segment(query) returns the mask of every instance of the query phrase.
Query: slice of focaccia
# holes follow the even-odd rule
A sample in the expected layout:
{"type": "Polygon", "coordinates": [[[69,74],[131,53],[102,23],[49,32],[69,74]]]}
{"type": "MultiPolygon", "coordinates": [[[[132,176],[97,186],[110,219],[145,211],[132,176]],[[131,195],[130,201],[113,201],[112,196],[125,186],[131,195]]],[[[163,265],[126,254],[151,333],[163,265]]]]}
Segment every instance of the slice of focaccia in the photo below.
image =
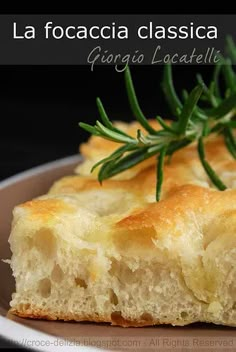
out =
{"type": "MultiPolygon", "coordinates": [[[[86,159],[77,169],[80,175],[68,176],[55,183],[47,195],[17,206],[14,210],[14,217],[10,239],[12,254],[11,265],[16,282],[16,291],[13,295],[11,303],[11,312],[23,317],[84,321],[105,322],[123,326],[140,326],[160,324],[185,325],[194,322],[207,322],[236,326],[236,189],[236,164],[226,150],[221,137],[213,137],[206,143],[206,156],[229,189],[223,192],[215,189],[202,168],[197,155],[196,146],[190,145],[175,154],[170,163],[166,163],[164,170],[164,181],[161,202],[155,202],[155,189],[156,181],[155,158],[149,160],[100,185],[96,179],[96,175],[89,175],[90,166],[116,148],[116,144],[92,137],[88,143],[82,146],[81,150],[86,159]]],[[[137,124],[126,125],[122,127],[130,132],[137,130],[137,124]]]]}

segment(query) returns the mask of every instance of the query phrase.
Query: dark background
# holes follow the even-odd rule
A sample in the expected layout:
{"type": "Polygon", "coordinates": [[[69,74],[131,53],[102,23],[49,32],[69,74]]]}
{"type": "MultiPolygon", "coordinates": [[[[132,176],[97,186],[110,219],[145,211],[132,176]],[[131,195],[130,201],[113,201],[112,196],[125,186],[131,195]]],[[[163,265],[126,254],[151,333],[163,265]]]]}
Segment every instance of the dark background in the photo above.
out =
{"type": "MultiPolygon", "coordinates": [[[[88,134],[78,127],[78,122],[82,121],[93,124],[99,116],[97,110],[95,100],[97,96],[101,97],[110,119],[129,121],[133,119],[126,96],[123,73],[116,73],[114,66],[95,66],[93,73],[88,66],[0,66],[0,178],[3,179],[16,173],[51,160],[77,153],[79,144],[88,138],[88,134]]],[[[147,117],[153,117],[158,114],[164,117],[172,118],[160,86],[162,78],[163,66],[133,66],[131,69],[141,107],[147,117]]],[[[182,88],[191,89],[196,83],[195,74],[200,71],[207,79],[211,71],[211,67],[203,66],[179,66],[174,68],[174,77],[177,88],[180,92],[182,88]]]]}

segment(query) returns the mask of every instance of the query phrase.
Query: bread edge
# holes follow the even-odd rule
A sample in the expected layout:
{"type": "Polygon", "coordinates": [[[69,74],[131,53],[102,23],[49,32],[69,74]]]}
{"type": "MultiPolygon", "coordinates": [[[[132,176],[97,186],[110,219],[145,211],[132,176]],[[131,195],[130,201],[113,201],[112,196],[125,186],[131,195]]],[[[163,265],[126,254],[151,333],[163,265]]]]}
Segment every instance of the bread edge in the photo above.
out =
{"type": "Polygon", "coordinates": [[[16,308],[11,308],[8,312],[12,314],[18,316],[22,318],[39,319],[54,321],[58,320],[59,321],[83,322],[98,323],[105,323],[110,324],[114,326],[129,327],[141,327],[159,325],[163,324],[168,325],[172,323],[149,320],[141,321],[133,320],[129,320],[122,317],[118,312],[115,314],[99,316],[95,315],[90,315],[68,314],[70,313],[60,315],[51,313],[46,310],[40,309],[38,308],[34,309],[20,310],[16,308]]]}

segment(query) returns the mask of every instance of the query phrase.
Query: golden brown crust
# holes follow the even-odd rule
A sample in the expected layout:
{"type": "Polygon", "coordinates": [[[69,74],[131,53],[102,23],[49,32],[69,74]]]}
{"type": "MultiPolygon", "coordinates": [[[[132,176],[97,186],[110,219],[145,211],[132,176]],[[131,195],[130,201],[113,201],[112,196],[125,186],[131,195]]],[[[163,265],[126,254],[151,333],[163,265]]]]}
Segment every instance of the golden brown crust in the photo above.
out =
{"type": "Polygon", "coordinates": [[[30,211],[32,217],[35,217],[40,218],[45,220],[49,219],[55,215],[56,214],[71,212],[75,209],[68,204],[59,199],[37,199],[33,201],[30,201],[26,202],[20,206],[23,206],[21,207],[30,211]]]}
{"type": "MultiPolygon", "coordinates": [[[[74,193],[94,189],[121,189],[128,190],[144,196],[155,194],[156,176],[156,158],[154,157],[145,161],[124,173],[124,180],[120,174],[118,179],[113,179],[105,180],[101,186],[97,180],[96,174],[92,175],[88,171],[88,175],[72,176],[63,178],[54,184],[50,191],[51,194],[74,193]]],[[[170,163],[165,162],[164,171],[163,196],[165,198],[179,186],[190,184],[194,184],[203,187],[215,188],[206,174],[199,160],[196,145],[193,144],[175,153],[172,158],[170,163]]],[[[223,140],[221,136],[214,136],[206,142],[206,155],[208,160],[229,188],[234,187],[232,184],[234,180],[234,173],[236,173],[236,162],[229,153],[226,148],[223,140]]],[[[101,138],[99,142],[103,147],[101,151],[102,156],[97,154],[92,146],[98,138],[93,137],[86,146],[93,161],[93,164],[107,155],[118,146],[113,143],[111,149],[110,141],[104,141],[103,145],[101,138]],[[109,148],[107,147],[108,142],[109,148]]]]}
{"type": "MultiPolygon", "coordinates": [[[[189,218],[193,215],[196,221],[201,222],[203,218],[208,222],[214,218],[224,217],[225,212],[236,209],[236,190],[230,189],[223,192],[217,190],[211,184],[200,163],[195,144],[180,150],[172,158],[171,163],[166,163],[164,167],[164,179],[162,197],[162,202],[155,202],[156,170],[155,164],[145,167],[142,162],[140,172],[130,179],[120,180],[111,179],[104,181],[102,185],[95,179],[88,176],[81,176],[75,175],[62,178],[54,184],[49,193],[53,198],[32,201],[20,206],[29,210],[28,215],[33,216],[41,215],[54,217],[63,216],[62,212],[75,211],[77,207],[63,200],[64,195],[74,194],[83,195],[87,199],[87,192],[99,190],[105,193],[107,191],[122,192],[135,196],[135,202],[130,205],[129,212],[120,217],[111,224],[113,228],[111,239],[119,246],[127,247],[129,243],[134,243],[136,247],[154,248],[153,239],[158,239],[169,234],[173,237],[179,236],[181,232],[185,231],[185,225],[190,222],[189,218]],[[181,231],[179,228],[178,224],[181,224],[181,231]],[[59,201],[58,197],[63,197],[59,201]]],[[[226,181],[233,182],[236,172],[236,163],[226,149],[221,136],[213,136],[206,144],[206,154],[209,161],[221,176],[226,177],[226,181]]],[[[93,153],[94,144],[98,147],[97,143],[108,149],[115,145],[107,141],[93,137],[85,147],[89,149],[93,145],[89,152],[93,153]]],[[[137,130],[137,124],[133,124],[133,130],[137,130]]],[[[97,241],[103,241],[98,235],[97,241]]],[[[155,158],[148,161],[155,163],[155,158]]],[[[112,193],[111,197],[115,200],[115,195],[112,193]]]]}
{"type": "Polygon", "coordinates": [[[232,190],[223,192],[216,191],[193,185],[186,185],[177,187],[169,197],[161,202],[155,202],[148,205],[140,211],[130,215],[119,221],[115,226],[131,230],[137,230],[143,228],[150,228],[158,224],[161,233],[164,226],[165,232],[168,230],[168,226],[173,227],[173,223],[178,219],[184,219],[186,213],[196,213],[208,215],[208,213],[213,213],[217,217],[217,212],[223,213],[229,209],[232,211],[232,203],[236,202],[236,190],[232,190]],[[225,207],[221,207],[223,203],[225,207]]]}
{"type": "MultiPolygon", "coordinates": [[[[89,176],[71,176],[63,178],[54,184],[50,191],[51,194],[55,194],[74,193],[95,190],[118,190],[132,193],[140,199],[136,206],[130,209],[130,214],[124,217],[114,224],[117,230],[129,230],[129,234],[119,237],[116,231],[116,240],[122,241],[122,238],[130,238],[137,244],[153,247],[152,238],[157,237],[170,231],[173,236],[177,236],[178,232],[175,226],[180,220],[182,224],[191,212],[200,219],[202,213],[207,217],[217,217],[223,215],[227,209],[234,209],[236,198],[236,190],[230,189],[223,192],[219,191],[212,185],[201,164],[198,157],[196,145],[190,145],[174,154],[170,163],[166,163],[164,167],[164,179],[162,195],[162,201],[158,203],[155,200],[156,174],[155,157],[148,161],[153,164],[147,167],[142,162],[140,171],[130,179],[119,180],[111,179],[104,181],[102,185],[95,179],[93,179],[89,176]],[[155,229],[155,236],[152,230],[155,229]],[[136,235],[138,230],[140,235],[136,235]]],[[[236,172],[236,163],[226,149],[224,142],[221,136],[212,136],[206,144],[206,154],[209,161],[228,186],[234,186],[233,184],[236,172]]],[[[86,148],[90,149],[90,144],[102,143],[101,138],[98,142],[93,136],[86,148]]],[[[104,141],[103,147],[109,149],[111,146],[110,142],[104,141]],[[108,142],[109,148],[106,147],[108,142]]],[[[93,154],[93,148],[89,151],[93,154]]]]}
{"type": "Polygon", "coordinates": [[[110,324],[114,326],[131,327],[140,327],[156,325],[165,324],[169,324],[161,322],[145,319],[141,317],[139,321],[135,320],[135,321],[123,318],[119,312],[115,312],[110,315],[112,316],[108,316],[88,315],[79,315],[67,313],[68,314],[57,314],[51,313],[42,309],[31,309],[23,310],[15,308],[11,308],[9,312],[10,313],[18,316],[24,318],[46,320],[56,321],[54,320],[68,321],[85,322],[106,323],[110,324]]]}

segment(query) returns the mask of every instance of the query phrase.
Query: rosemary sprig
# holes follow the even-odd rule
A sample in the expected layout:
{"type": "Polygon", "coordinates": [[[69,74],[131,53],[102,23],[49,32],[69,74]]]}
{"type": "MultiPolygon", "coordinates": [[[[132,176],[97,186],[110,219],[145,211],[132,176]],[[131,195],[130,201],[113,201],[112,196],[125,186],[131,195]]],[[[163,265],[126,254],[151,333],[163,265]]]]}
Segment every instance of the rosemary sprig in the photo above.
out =
{"type": "Polygon", "coordinates": [[[157,156],[157,164],[156,201],[161,200],[161,192],[164,176],[164,165],[166,156],[171,157],[173,153],[196,140],[198,153],[202,166],[215,187],[222,191],[227,188],[206,159],[204,144],[205,139],[212,133],[219,133],[223,135],[226,146],[232,157],[236,159],[236,143],[233,132],[236,127],[236,123],[233,119],[236,114],[236,75],[230,60],[236,61],[236,47],[231,37],[227,39],[227,51],[231,57],[227,58],[220,56],[220,60],[214,68],[211,82],[208,86],[201,75],[197,75],[197,85],[190,93],[183,89],[183,99],[179,98],[174,86],[171,64],[165,65],[162,87],[169,106],[175,120],[170,123],[165,122],[160,116],[155,117],[162,128],[156,131],[150,124],[140,107],[129,68],[125,69],[125,83],[131,110],[138,121],[145,131],[137,130],[136,137],[130,136],[112,123],[107,114],[100,99],[97,97],[97,104],[101,120],[93,126],[80,122],[80,126],[91,134],[118,143],[122,145],[111,154],[94,165],[91,171],[100,166],[98,177],[99,183],[128,169],[153,156],[157,156]],[[221,77],[224,82],[224,89],[220,86],[221,77]],[[200,104],[201,100],[205,105],[200,104]]]}

